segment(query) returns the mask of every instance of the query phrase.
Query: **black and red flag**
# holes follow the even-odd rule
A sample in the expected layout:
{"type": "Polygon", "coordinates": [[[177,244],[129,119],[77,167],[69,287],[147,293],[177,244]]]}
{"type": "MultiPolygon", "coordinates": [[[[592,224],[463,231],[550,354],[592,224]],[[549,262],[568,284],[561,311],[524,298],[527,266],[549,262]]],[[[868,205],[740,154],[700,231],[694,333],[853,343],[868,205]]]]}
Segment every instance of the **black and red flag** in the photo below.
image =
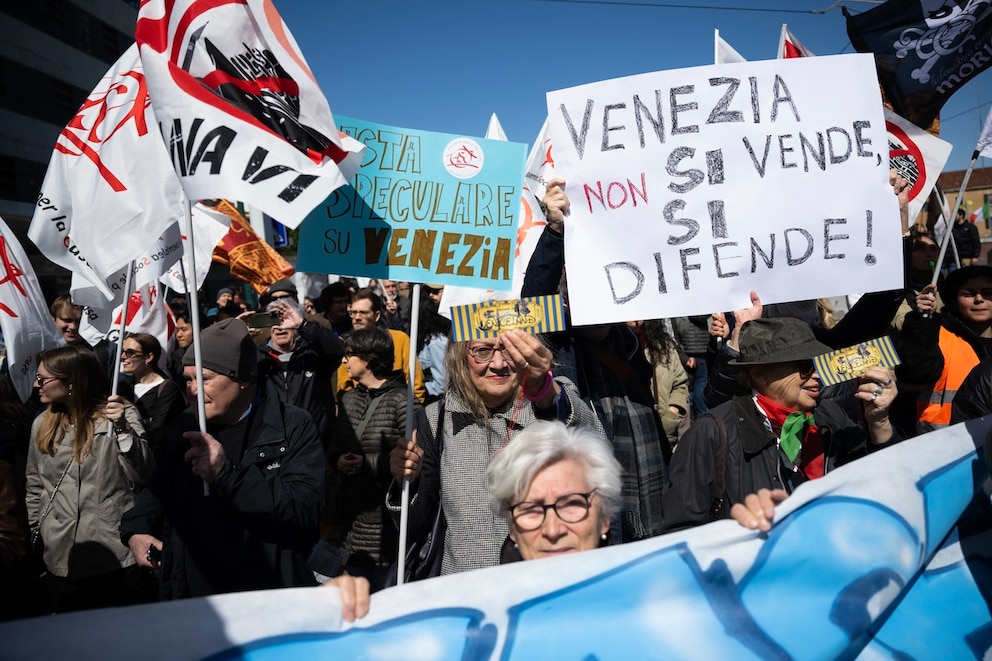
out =
{"type": "Polygon", "coordinates": [[[895,111],[918,126],[925,128],[931,124],[951,95],[992,64],[992,4],[987,0],[890,0],[880,6],[853,16],[844,8],[849,38],[856,51],[874,53],[880,83],[895,111]]]}

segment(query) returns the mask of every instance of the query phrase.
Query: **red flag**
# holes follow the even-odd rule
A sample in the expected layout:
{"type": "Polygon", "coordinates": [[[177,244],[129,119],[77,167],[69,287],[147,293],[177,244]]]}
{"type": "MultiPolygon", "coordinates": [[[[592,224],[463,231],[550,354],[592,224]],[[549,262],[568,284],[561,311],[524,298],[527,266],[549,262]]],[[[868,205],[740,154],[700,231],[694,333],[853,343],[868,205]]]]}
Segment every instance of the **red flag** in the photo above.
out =
{"type": "Polygon", "coordinates": [[[293,266],[256,234],[248,221],[235,207],[225,200],[220,200],[214,209],[230,217],[230,229],[217,245],[213,253],[213,260],[229,267],[232,276],[248,283],[261,295],[274,282],[291,276],[294,272],[293,266]]]}
{"type": "Polygon", "coordinates": [[[357,168],[363,145],[338,133],[331,111],[296,43],[269,0],[146,0],[141,4],[135,33],[155,110],[176,171],[190,200],[224,198],[251,203],[282,223],[295,228],[309,212],[337,188],[348,183],[357,168]]]}
{"type": "Polygon", "coordinates": [[[778,54],[776,59],[786,59],[802,57],[811,57],[815,55],[808,49],[791,33],[786,24],[783,24],[781,28],[778,54]]]}

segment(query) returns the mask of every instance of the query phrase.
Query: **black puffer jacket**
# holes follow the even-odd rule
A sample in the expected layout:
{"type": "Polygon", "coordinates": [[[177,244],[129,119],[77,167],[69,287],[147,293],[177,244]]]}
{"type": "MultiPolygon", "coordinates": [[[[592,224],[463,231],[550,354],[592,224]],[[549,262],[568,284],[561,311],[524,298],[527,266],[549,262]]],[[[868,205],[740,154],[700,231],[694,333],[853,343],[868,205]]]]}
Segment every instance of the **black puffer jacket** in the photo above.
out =
{"type": "MultiPolygon", "coordinates": [[[[401,372],[394,372],[380,388],[370,389],[360,384],[342,395],[341,406],[328,456],[331,466],[336,468],[338,459],[341,455],[349,452],[363,455],[364,461],[357,475],[340,475],[340,515],[351,525],[345,541],[349,564],[387,566],[396,560],[398,537],[397,531],[385,506],[386,494],[393,479],[389,467],[389,454],[398,440],[406,434],[407,384],[401,372]],[[356,438],[356,432],[373,402],[377,402],[360,437],[356,438]]],[[[414,413],[420,413],[421,404],[414,402],[414,413]]]]}
{"type": "Polygon", "coordinates": [[[333,410],[332,378],[341,363],[344,351],[340,341],[333,332],[313,321],[304,321],[299,330],[299,342],[287,361],[279,352],[267,344],[259,346],[259,382],[272,385],[283,402],[303,409],[311,414],[325,443],[332,424],[333,415],[328,415],[328,410],[333,410]]]}
{"type": "MultiPolygon", "coordinates": [[[[735,396],[732,400],[719,406],[697,420],[682,438],[671,464],[671,485],[663,497],[666,532],[710,522],[714,500],[718,497],[714,484],[717,468],[716,458],[721,446],[721,436],[717,416],[723,423],[727,438],[724,494],[718,518],[728,518],[731,506],[742,501],[745,496],[762,488],[791,490],[808,479],[780,450],[775,436],[765,425],[764,418],[756,409],[750,396],[735,396]]],[[[825,400],[814,410],[814,422],[819,428],[825,452],[824,473],[899,440],[896,436],[888,444],[879,446],[871,442],[868,433],[847,416],[837,404],[825,400]]]]}
{"type": "Polygon", "coordinates": [[[132,534],[152,534],[163,541],[161,598],[176,599],[238,591],[316,585],[305,561],[318,536],[320,511],[324,501],[324,455],[313,420],[304,410],[283,404],[270,390],[253,405],[251,414],[241,422],[221,428],[208,425],[208,430],[223,446],[228,457],[208,495],[183,456],[191,444],[181,433],[199,428],[194,408],[185,410],[166,431],[164,457],[151,483],[138,496],[134,507],[125,513],[121,522],[121,539],[126,545],[132,534]]]}

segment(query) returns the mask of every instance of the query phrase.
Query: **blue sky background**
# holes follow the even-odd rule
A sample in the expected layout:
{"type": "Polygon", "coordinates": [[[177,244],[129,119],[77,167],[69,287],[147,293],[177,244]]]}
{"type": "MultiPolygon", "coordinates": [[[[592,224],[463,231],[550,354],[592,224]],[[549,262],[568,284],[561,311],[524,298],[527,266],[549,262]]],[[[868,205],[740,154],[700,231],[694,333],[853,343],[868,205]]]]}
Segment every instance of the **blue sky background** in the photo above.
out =
{"type": "MultiPolygon", "coordinates": [[[[272,0],[301,47],[335,113],[396,126],[482,137],[492,114],[496,113],[510,141],[532,144],[546,116],[545,92],[570,86],[646,72],[713,64],[713,29],[748,60],[775,58],[781,25],[786,22],[794,35],[817,56],[852,52],[840,4],[825,13],[834,0],[681,0],[681,8],[642,5],[636,0],[611,5],[547,0],[437,0],[415,3],[404,0],[367,0],[348,2],[321,0],[272,0]]],[[[945,170],[966,169],[992,99],[992,73],[990,69],[955,94],[943,108],[941,138],[955,145],[945,170]]],[[[873,3],[845,2],[853,14],[870,9],[873,3]]],[[[980,158],[975,167],[991,167],[990,159],[980,158]]]]}

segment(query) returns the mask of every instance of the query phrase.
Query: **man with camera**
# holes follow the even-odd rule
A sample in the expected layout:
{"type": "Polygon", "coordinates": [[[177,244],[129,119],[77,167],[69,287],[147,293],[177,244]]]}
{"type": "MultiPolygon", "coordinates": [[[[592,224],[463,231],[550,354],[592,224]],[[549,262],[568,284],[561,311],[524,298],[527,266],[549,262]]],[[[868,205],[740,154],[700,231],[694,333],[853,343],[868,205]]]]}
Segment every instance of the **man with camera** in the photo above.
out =
{"type": "Polygon", "coordinates": [[[269,340],[259,347],[259,383],[272,383],[282,402],[300,407],[311,414],[325,443],[330,430],[334,401],[332,386],[332,379],[341,363],[344,353],[343,345],[334,333],[315,321],[306,320],[301,306],[292,297],[273,298],[266,308],[267,314],[272,315],[269,340]]]}

